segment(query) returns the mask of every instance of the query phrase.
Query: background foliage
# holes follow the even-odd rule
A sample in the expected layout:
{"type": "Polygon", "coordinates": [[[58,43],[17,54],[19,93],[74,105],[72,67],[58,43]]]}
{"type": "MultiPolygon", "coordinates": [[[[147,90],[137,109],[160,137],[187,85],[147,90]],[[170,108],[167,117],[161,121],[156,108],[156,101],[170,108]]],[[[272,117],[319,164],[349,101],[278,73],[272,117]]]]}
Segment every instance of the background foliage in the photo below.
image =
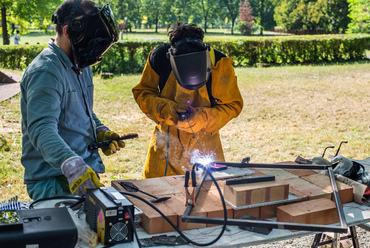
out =
{"type": "MultiPolygon", "coordinates": [[[[229,40],[207,39],[205,41],[214,48],[221,51],[234,60],[234,66],[252,66],[259,63],[280,64],[315,63],[349,61],[361,60],[365,58],[365,50],[370,48],[370,35],[361,34],[354,35],[296,36],[256,38],[231,39],[229,40]]],[[[140,40],[136,41],[124,40],[114,44],[106,53],[103,57],[103,61],[92,68],[95,73],[108,72],[117,74],[128,73],[140,73],[143,69],[150,51],[165,41],[161,40],[140,40]]],[[[15,69],[24,69],[46,45],[27,45],[25,46],[0,46],[0,67],[15,69]]]]}
{"type": "MultiPolygon", "coordinates": [[[[260,35],[265,30],[273,30],[276,25],[287,31],[293,30],[296,34],[298,30],[321,31],[325,33],[343,33],[347,31],[351,33],[370,33],[370,1],[366,0],[248,0],[251,7],[254,24],[258,24],[260,35]]],[[[115,0],[109,0],[121,30],[131,32],[133,28],[148,28],[155,27],[155,32],[161,27],[168,27],[177,20],[194,23],[204,28],[205,32],[210,28],[229,28],[232,34],[239,21],[243,21],[240,17],[240,6],[246,2],[238,0],[115,0]]],[[[42,30],[46,32],[54,29],[51,23],[51,15],[64,0],[0,0],[0,7],[2,11],[1,19],[6,21],[0,33],[14,34],[15,29],[20,29],[21,34],[27,33],[30,28],[42,30]]],[[[95,0],[100,7],[105,4],[107,0],[95,0]]]]}

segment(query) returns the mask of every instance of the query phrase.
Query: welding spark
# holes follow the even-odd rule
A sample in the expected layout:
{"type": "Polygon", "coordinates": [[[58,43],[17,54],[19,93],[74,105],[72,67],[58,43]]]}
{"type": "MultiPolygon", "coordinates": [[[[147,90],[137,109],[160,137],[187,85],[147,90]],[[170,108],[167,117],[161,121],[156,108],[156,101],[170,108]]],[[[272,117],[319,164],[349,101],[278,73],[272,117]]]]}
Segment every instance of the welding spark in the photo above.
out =
{"type": "Polygon", "coordinates": [[[211,154],[200,154],[199,150],[195,150],[192,155],[191,159],[191,163],[193,164],[197,163],[201,164],[205,167],[208,168],[209,164],[214,161],[214,156],[211,154]]]}

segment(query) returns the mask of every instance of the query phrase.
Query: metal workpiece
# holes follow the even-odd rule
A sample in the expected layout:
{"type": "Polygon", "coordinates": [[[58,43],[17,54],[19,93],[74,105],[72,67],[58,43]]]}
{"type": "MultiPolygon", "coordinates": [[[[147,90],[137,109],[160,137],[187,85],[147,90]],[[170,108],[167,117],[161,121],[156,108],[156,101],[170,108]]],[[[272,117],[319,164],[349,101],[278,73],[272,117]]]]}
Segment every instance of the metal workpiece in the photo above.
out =
{"type": "Polygon", "coordinates": [[[339,219],[341,226],[347,228],[347,224],[346,222],[342,204],[341,203],[340,197],[339,195],[337,186],[334,174],[332,167],[329,167],[328,170],[329,177],[333,192],[334,196],[334,199],[338,212],[339,219]]]}
{"type": "MultiPolygon", "coordinates": [[[[227,225],[238,226],[243,226],[247,227],[249,226],[265,228],[282,229],[294,230],[305,231],[330,232],[343,233],[347,233],[348,229],[347,227],[336,226],[326,225],[304,224],[296,223],[278,222],[258,220],[236,219],[227,219],[227,225]]],[[[216,224],[221,225],[225,222],[223,218],[218,218],[202,217],[186,215],[185,214],[181,217],[183,222],[209,224],[216,224]]]]}
{"type": "MultiPolygon", "coordinates": [[[[242,226],[247,226],[280,229],[307,231],[327,232],[342,233],[347,233],[348,229],[342,205],[340,199],[333,171],[331,166],[311,164],[309,165],[285,164],[270,164],[248,163],[241,163],[219,162],[221,164],[245,168],[249,167],[256,168],[274,168],[297,169],[311,169],[328,170],[330,181],[333,189],[335,201],[340,221],[340,226],[307,224],[294,223],[278,222],[258,220],[236,219],[227,219],[227,225],[242,226]]],[[[193,204],[188,204],[182,217],[183,222],[197,223],[214,224],[223,225],[226,219],[220,218],[200,217],[196,216],[190,216],[191,212],[193,208],[193,204]]],[[[195,199],[196,200],[202,187],[206,177],[210,173],[208,169],[204,169],[196,188],[195,199]]],[[[210,164],[214,164],[218,162],[213,162],[210,164]]],[[[189,203],[191,203],[190,199],[189,203]]]]}
{"type": "Polygon", "coordinates": [[[212,162],[209,164],[219,164],[226,165],[231,167],[246,168],[266,168],[275,169],[279,168],[290,169],[307,169],[320,170],[324,170],[329,169],[327,168],[331,166],[324,165],[312,164],[293,164],[273,163],[246,163],[226,162],[212,162]]]}

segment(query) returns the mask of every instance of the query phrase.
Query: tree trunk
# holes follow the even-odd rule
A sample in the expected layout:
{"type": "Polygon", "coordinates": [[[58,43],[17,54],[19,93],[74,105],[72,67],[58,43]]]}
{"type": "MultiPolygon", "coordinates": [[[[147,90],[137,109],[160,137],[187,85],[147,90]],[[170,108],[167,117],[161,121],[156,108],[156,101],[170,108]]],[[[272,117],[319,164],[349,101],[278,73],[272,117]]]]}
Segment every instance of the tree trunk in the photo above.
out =
{"type": "Polygon", "coordinates": [[[260,35],[263,35],[263,31],[264,27],[263,28],[264,22],[264,0],[261,1],[260,12],[260,27],[261,25],[260,31],[260,35]]]}
{"type": "Polygon", "coordinates": [[[156,17],[155,20],[155,33],[158,33],[158,17],[156,17]]]}
{"type": "Polygon", "coordinates": [[[237,18],[233,18],[232,21],[231,34],[233,34],[233,30],[235,22],[235,19],[237,18]]]}
{"type": "Polygon", "coordinates": [[[204,33],[207,33],[207,17],[205,17],[204,22],[205,22],[204,27],[204,33]]]}
{"type": "Polygon", "coordinates": [[[3,45],[9,45],[10,41],[8,35],[7,27],[6,16],[6,9],[4,6],[1,10],[2,23],[3,39],[3,45]]]}

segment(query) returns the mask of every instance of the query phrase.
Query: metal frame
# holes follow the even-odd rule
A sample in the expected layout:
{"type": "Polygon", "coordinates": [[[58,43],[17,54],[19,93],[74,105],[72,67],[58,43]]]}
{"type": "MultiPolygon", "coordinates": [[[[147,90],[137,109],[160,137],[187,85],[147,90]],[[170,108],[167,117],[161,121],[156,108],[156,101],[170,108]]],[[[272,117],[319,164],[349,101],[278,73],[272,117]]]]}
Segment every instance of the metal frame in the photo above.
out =
{"type": "MultiPolygon", "coordinates": [[[[327,170],[333,191],[335,203],[337,208],[339,218],[340,226],[305,224],[281,222],[277,222],[258,220],[236,219],[227,219],[227,225],[231,225],[247,227],[249,226],[254,227],[267,228],[311,231],[324,232],[347,233],[348,228],[339,195],[337,186],[335,182],[335,177],[331,166],[312,164],[307,165],[295,164],[290,164],[246,163],[218,162],[220,164],[232,167],[247,168],[274,168],[297,169],[304,169],[327,170]]],[[[193,206],[192,200],[190,199],[182,217],[183,222],[215,224],[222,225],[224,224],[224,218],[214,218],[206,217],[190,216],[193,206]]],[[[209,173],[209,169],[205,169],[202,174],[198,182],[195,193],[195,201],[197,200],[202,186],[205,181],[205,179],[209,173]]],[[[217,162],[212,162],[211,165],[217,163],[217,162]]]]}

